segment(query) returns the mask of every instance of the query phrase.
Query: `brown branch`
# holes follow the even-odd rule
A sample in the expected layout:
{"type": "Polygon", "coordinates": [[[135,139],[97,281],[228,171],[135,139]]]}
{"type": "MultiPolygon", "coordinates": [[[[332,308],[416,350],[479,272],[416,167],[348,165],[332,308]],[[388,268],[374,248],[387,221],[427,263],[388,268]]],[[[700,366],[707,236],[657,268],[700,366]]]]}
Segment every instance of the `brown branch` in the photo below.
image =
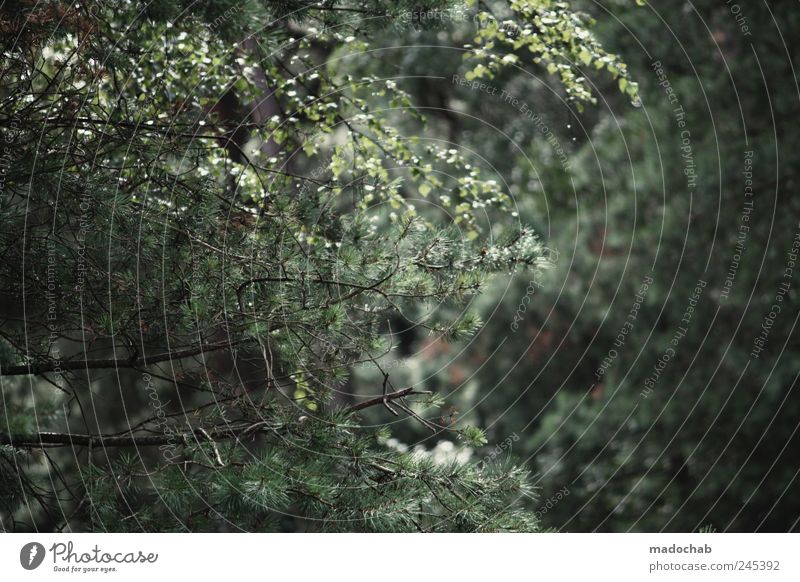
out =
{"type": "Polygon", "coordinates": [[[363,402],[347,409],[348,412],[353,412],[384,403],[409,395],[420,394],[412,388],[406,388],[401,390],[383,395],[363,402]]]}
{"type": "Polygon", "coordinates": [[[14,434],[0,433],[0,445],[9,445],[16,448],[43,448],[63,446],[94,447],[126,447],[130,446],[143,447],[184,444],[205,441],[214,443],[221,440],[242,437],[265,431],[272,430],[265,422],[257,425],[250,425],[207,430],[200,428],[184,433],[149,435],[139,435],[117,436],[98,434],[83,434],[48,432],[42,432],[30,434],[14,434]]]}
{"type": "Polygon", "coordinates": [[[150,356],[145,356],[123,359],[76,360],[57,362],[43,362],[17,365],[5,367],[0,367],[0,376],[29,375],[39,375],[50,372],[96,369],[125,368],[134,368],[151,365],[156,363],[181,359],[233,346],[237,342],[224,342],[216,344],[211,344],[180,350],[161,353],[150,356]]]}
{"type": "MultiPolygon", "coordinates": [[[[260,423],[205,430],[207,429],[199,428],[183,433],[148,435],[120,435],[43,432],[27,434],[10,434],[0,432],[0,445],[9,445],[16,448],[42,448],[72,446],[70,447],[148,447],[166,445],[187,445],[191,443],[204,441],[214,443],[232,438],[241,439],[263,432],[275,430],[264,422],[260,423]]],[[[410,387],[365,401],[347,409],[348,412],[353,412],[415,394],[425,394],[410,387]]],[[[219,454],[215,451],[218,463],[223,464],[219,454]]],[[[406,406],[401,406],[405,411],[409,411],[406,406]]]]}

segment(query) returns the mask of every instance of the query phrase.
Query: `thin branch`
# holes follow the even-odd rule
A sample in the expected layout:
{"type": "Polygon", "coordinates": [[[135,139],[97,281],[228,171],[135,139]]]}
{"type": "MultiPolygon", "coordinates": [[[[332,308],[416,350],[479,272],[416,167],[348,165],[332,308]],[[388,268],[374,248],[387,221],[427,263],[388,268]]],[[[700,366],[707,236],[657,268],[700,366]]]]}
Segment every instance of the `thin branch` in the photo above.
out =
{"type": "Polygon", "coordinates": [[[406,388],[401,390],[383,395],[363,402],[347,409],[348,412],[354,412],[373,406],[378,405],[410,395],[419,394],[412,388],[406,388]]]}
{"type": "Polygon", "coordinates": [[[189,432],[173,434],[117,436],[98,434],[83,434],[48,432],[43,432],[28,434],[14,434],[0,433],[0,445],[8,445],[18,448],[43,448],[63,446],[116,447],[146,447],[180,443],[185,444],[202,440],[217,441],[241,437],[272,429],[265,424],[256,426],[249,424],[245,426],[223,428],[208,430],[199,428],[189,432]]]}
{"type": "Polygon", "coordinates": [[[0,376],[29,375],[40,375],[58,370],[65,371],[96,369],[136,368],[142,366],[148,366],[156,363],[181,359],[198,355],[203,353],[231,347],[236,342],[224,342],[215,344],[209,344],[186,349],[161,353],[150,356],[143,356],[131,358],[115,359],[76,360],[57,362],[43,362],[17,365],[5,367],[0,367],[0,376]]]}

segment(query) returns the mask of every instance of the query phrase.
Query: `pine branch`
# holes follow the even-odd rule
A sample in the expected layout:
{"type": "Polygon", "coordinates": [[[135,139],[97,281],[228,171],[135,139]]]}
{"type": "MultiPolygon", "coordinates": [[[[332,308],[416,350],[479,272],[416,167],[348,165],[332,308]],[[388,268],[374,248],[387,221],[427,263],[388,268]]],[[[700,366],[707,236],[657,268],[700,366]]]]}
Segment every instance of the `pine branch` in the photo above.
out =
{"type": "Polygon", "coordinates": [[[187,444],[194,442],[206,441],[214,443],[223,440],[242,437],[264,432],[272,429],[265,423],[259,423],[240,426],[235,428],[231,427],[208,430],[199,428],[189,432],[169,434],[130,436],[44,432],[28,434],[14,434],[0,433],[0,445],[9,445],[16,448],[43,448],[63,446],[116,447],[146,447],[180,443],[187,444]]]}
{"type": "MultiPolygon", "coordinates": [[[[65,446],[116,447],[144,447],[157,446],[179,442],[185,444],[202,441],[213,442],[252,435],[270,429],[265,423],[258,423],[241,426],[208,430],[201,428],[188,432],[173,434],[145,435],[116,435],[43,432],[27,434],[10,434],[0,432],[0,445],[9,445],[16,448],[41,448],[65,446]]],[[[402,398],[406,396],[423,393],[409,387],[401,390],[370,399],[347,409],[349,413],[402,398]]]]}
{"type": "Polygon", "coordinates": [[[353,406],[347,409],[348,412],[353,412],[377,405],[381,404],[385,404],[390,401],[410,395],[417,394],[421,394],[421,392],[417,392],[412,388],[406,388],[401,390],[368,400],[359,404],[353,406]]]}
{"type": "Polygon", "coordinates": [[[160,353],[152,356],[140,356],[124,359],[111,359],[77,360],[57,362],[43,362],[2,367],[0,365],[0,376],[31,375],[40,375],[58,370],[65,371],[96,369],[127,368],[136,368],[166,361],[176,360],[194,356],[204,353],[232,347],[239,342],[224,342],[216,344],[211,344],[180,350],[160,353]]]}

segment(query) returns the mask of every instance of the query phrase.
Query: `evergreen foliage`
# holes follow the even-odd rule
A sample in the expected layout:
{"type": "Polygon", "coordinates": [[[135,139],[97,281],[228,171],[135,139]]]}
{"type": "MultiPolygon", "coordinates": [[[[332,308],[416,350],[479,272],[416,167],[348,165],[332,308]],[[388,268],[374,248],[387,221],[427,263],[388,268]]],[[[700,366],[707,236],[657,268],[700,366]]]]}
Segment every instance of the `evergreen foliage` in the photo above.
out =
{"type": "MultiPolygon", "coordinates": [[[[385,370],[364,400],[353,400],[349,378],[354,366],[370,362],[380,370],[379,357],[391,349],[383,330],[395,315],[417,320],[430,333],[455,342],[475,334],[481,320],[468,306],[493,276],[524,269],[536,272],[546,263],[542,241],[516,219],[513,200],[478,156],[402,130],[392,111],[403,111],[403,125],[426,121],[402,87],[382,74],[352,75],[342,63],[356,62],[395,22],[461,6],[443,1],[210,2],[37,2],[22,0],[2,5],[0,124],[8,161],[2,185],[0,286],[4,302],[0,346],[1,407],[0,516],[5,530],[211,531],[232,530],[413,531],[535,531],[540,527],[525,502],[533,493],[526,471],[509,463],[439,462],[424,452],[389,448],[390,414],[407,416],[427,430],[479,446],[487,442],[479,427],[435,421],[441,399],[432,391],[401,388],[385,370]],[[367,408],[384,414],[376,426],[361,422],[367,408]]],[[[559,1],[514,2],[462,6],[475,13],[475,38],[462,49],[469,78],[490,78],[529,59],[561,77],[566,97],[577,102],[591,100],[587,82],[575,69],[578,62],[605,68],[634,101],[637,89],[618,60],[604,51],[586,28],[588,21],[559,1]]]]}

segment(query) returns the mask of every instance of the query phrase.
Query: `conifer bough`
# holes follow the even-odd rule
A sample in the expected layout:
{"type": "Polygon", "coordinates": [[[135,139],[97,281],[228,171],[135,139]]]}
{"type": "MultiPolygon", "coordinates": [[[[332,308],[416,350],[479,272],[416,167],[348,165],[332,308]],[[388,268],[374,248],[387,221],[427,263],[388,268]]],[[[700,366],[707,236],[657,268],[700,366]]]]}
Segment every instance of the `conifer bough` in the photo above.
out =
{"type": "MultiPolygon", "coordinates": [[[[423,122],[401,85],[381,74],[356,75],[349,59],[392,30],[392,23],[421,10],[450,10],[455,3],[334,0],[330,2],[145,2],[38,3],[19,0],[1,6],[0,133],[6,148],[0,210],[2,321],[0,328],[0,520],[4,530],[218,531],[227,530],[418,531],[536,531],[539,524],[526,504],[532,493],[525,470],[509,464],[438,463],[429,455],[390,449],[386,412],[407,417],[437,437],[460,438],[479,448],[487,441],[478,427],[437,425],[428,409],[440,400],[425,390],[396,389],[380,361],[390,348],[381,330],[395,316],[414,318],[426,306],[438,306],[418,327],[452,341],[470,336],[481,323],[476,313],[460,310],[494,274],[542,267],[542,243],[512,218],[513,202],[495,178],[466,154],[406,136],[395,124],[423,122]],[[372,362],[384,377],[381,396],[350,394],[347,377],[360,362],[372,362]],[[409,200],[424,197],[456,218],[449,224],[409,200]]],[[[464,65],[465,78],[489,79],[512,66],[544,67],[561,81],[566,98],[576,104],[592,99],[580,67],[592,64],[625,81],[619,87],[637,98],[623,64],[604,51],[587,29],[588,22],[559,1],[465,3],[476,18],[446,25],[475,27],[464,65]],[[516,22],[514,27],[499,24],[495,11],[516,22]]]]}

